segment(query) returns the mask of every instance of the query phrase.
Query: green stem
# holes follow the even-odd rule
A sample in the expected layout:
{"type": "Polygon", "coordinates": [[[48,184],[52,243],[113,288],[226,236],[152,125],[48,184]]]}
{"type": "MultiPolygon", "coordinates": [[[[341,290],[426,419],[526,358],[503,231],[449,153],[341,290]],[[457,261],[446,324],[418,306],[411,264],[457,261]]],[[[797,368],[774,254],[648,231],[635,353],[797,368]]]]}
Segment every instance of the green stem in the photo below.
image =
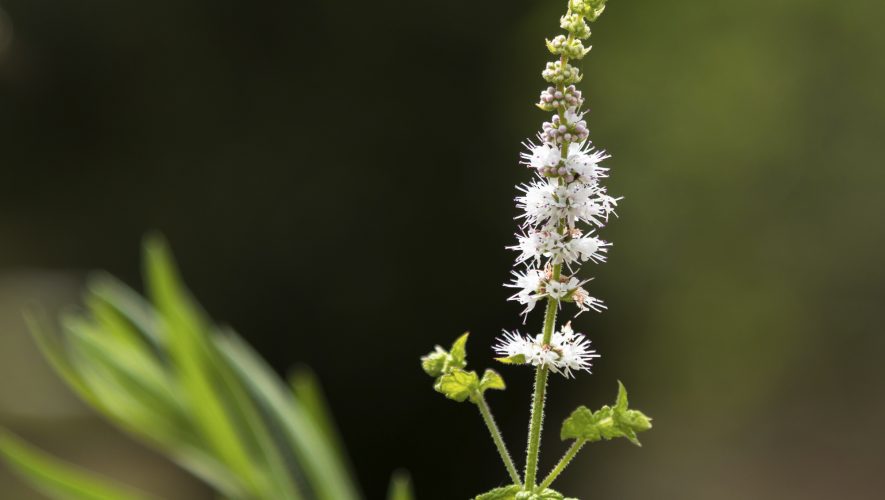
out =
{"type": "Polygon", "coordinates": [[[539,490],[543,490],[549,487],[560,474],[569,464],[587,441],[583,439],[577,439],[567,451],[566,453],[550,473],[542,482],[539,487],[539,490]]]}
{"type": "MultiPolygon", "coordinates": [[[[533,492],[536,482],[537,468],[543,418],[546,387],[549,371],[546,366],[540,366],[536,371],[536,375],[531,414],[524,490],[533,492]]],[[[543,330],[543,345],[550,342],[555,325],[558,306],[558,301],[548,297],[543,330]]],[[[553,270],[553,279],[559,279],[562,265],[554,265],[553,270]]]]}
{"type": "Polygon", "coordinates": [[[485,422],[492,436],[494,442],[512,480],[514,484],[521,484],[521,480],[515,466],[503,440],[499,429],[494,419],[482,393],[480,393],[476,403],[485,422]]]}

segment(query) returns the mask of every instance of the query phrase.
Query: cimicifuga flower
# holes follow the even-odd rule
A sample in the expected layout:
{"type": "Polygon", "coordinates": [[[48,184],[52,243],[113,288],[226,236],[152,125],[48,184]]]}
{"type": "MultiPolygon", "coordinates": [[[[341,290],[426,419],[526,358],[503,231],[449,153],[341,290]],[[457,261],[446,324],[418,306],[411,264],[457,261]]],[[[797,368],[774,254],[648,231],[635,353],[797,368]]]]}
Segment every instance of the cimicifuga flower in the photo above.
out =
{"type": "Polygon", "coordinates": [[[599,356],[585,335],[574,331],[569,321],[557,329],[557,316],[560,312],[574,316],[588,310],[600,312],[607,307],[587,291],[591,278],[582,273],[582,266],[606,263],[611,244],[600,234],[614,215],[619,198],[610,195],[602,182],[609,176],[608,153],[591,142],[587,97],[576,85],[584,78],[577,64],[589,51],[590,26],[603,12],[606,0],[568,0],[568,9],[560,19],[560,27],[566,32],[557,34],[545,44],[555,59],[546,63],[541,75],[547,83],[536,106],[551,115],[542,123],[535,139],[524,142],[519,162],[530,170],[533,179],[517,187],[520,193],[516,198],[519,226],[515,245],[507,247],[517,252],[512,281],[504,285],[516,291],[508,298],[523,305],[524,319],[542,302],[546,302],[542,329],[528,334],[506,331],[493,347],[502,363],[530,365],[537,372],[532,397],[527,456],[523,479],[517,472],[484,398],[486,389],[504,389],[503,378],[489,369],[481,378],[475,371],[466,371],[465,335],[448,352],[439,347],[423,359],[424,370],[436,379],[435,389],[455,401],[469,400],[478,406],[514,484],[477,496],[476,500],[509,499],[540,500],[563,500],[565,496],[548,488],[585,443],[623,436],[637,445],[636,433],[650,429],[650,419],[637,410],[628,409],[626,389],[620,384],[615,407],[606,406],[595,412],[581,406],[564,422],[560,436],[575,442],[554,470],[539,483],[537,469],[548,374],[552,372],[569,379],[581,372],[590,373],[592,361],[599,356]]]}
{"type": "Polygon", "coordinates": [[[599,357],[595,350],[590,349],[590,342],[584,335],[574,332],[569,322],[553,334],[549,342],[544,343],[541,333],[533,337],[523,336],[515,332],[506,332],[494,349],[499,355],[538,367],[545,366],[553,372],[561,374],[567,378],[572,378],[575,371],[586,371],[590,373],[592,359],[599,357]]]}

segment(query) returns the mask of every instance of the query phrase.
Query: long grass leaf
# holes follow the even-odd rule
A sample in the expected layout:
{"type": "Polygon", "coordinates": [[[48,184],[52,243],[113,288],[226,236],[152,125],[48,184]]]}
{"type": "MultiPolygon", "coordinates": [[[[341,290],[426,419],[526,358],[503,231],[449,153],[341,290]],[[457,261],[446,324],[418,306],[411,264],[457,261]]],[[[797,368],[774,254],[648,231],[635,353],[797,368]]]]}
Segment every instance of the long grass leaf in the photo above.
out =
{"type": "Polygon", "coordinates": [[[286,433],[287,438],[317,497],[323,500],[353,500],[361,498],[347,471],[345,464],[340,461],[334,449],[326,440],[323,431],[314,424],[309,414],[294,398],[292,394],[272,369],[243,341],[234,332],[216,338],[220,351],[228,358],[240,377],[259,401],[265,406],[267,412],[275,417],[286,433]]]}
{"type": "Polygon", "coordinates": [[[52,498],[60,500],[149,500],[153,497],[57,459],[27,444],[7,430],[0,428],[0,455],[9,465],[14,470],[27,480],[36,488],[52,498]]]}
{"type": "Polygon", "coordinates": [[[334,418],[320,384],[314,372],[306,366],[302,365],[292,370],[288,379],[295,398],[301,405],[317,427],[323,434],[327,442],[334,451],[338,461],[343,464],[350,473],[352,468],[339,432],[336,426],[334,418]]]}
{"type": "Polygon", "coordinates": [[[246,437],[231,419],[232,407],[230,401],[225,401],[223,391],[209,375],[208,321],[182,284],[168,249],[162,239],[152,238],[145,243],[145,275],[150,297],[165,321],[167,344],[172,363],[186,398],[189,414],[195,419],[197,427],[217,455],[236,473],[242,478],[256,496],[267,498],[273,498],[272,484],[258,464],[254,451],[258,446],[255,442],[247,442],[246,437]]]}

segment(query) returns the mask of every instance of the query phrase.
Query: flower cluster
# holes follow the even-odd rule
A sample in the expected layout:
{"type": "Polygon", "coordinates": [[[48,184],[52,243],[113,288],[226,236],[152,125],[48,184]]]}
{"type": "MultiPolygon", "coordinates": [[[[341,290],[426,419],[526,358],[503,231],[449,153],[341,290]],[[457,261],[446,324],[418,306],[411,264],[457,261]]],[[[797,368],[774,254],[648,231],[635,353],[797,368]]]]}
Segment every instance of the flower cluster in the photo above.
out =
{"type": "MultiPolygon", "coordinates": [[[[564,302],[576,304],[579,313],[590,309],[601,311],[606,306],[587,292],[585,286],[590,280],[577,277],[580,266],[587,262],[604,263],[611,244],[601,239],[595,232],[605,226],[616,207],[618,199],[611,196],[600,182],[608,176],[608,169],[600,164],[610,156],[592,145],[583,108],[586,99],[574,84],[582,79],[580,70],[568,62],[582,58],[591,50],[582,42],[591,35],[587,21],[594,21],[604,7],[604,0],[570,0],[568,12],[561,19],[560,26],[569,33],[547,41],[548,50],[557,58],[547,64],[541,75],[550,85],[541,92],[538,107],[554,114],[544,122],[535,142],[527,141],[520,161],[537,175],[534,180],[519,187],[521,193],[516,198],[522,229],[516,245],[508,248],[518,251],[517,263],[527,268],[513,272],[514,280],[506,285],[517,290],[510,298],[525,306],[523,315],[531,311],[544,298],[557,308],[564,302]]],[[[552,371],[569,376],[573,370],[589,370],[591,356],[586,349],[590,342],[567,326],[558,332],[545,328],[548,339],[524,337],[516,333],[507,333],[495,349],[500,353],[520,353],[531,364],[548,366],[552,371]]]]}
{"type": "Polygon", "coordinates": [[[549,343],[544,343],[542,335],[538,334],[535,338],[527,337],[515,332],[505,332],[504,336],[494,348],[498,354],[509,359],[517,358],[522,362],[536,366],[546,365],[553,373],[559,373],[568,378],[573,377],[573,371],[590,371],[592,359],[599,357],[595,350],[590,349],[590,342],[584,335],[573,332],[570,323],[563,326],[560,331],[554,332],[549,343]]]}

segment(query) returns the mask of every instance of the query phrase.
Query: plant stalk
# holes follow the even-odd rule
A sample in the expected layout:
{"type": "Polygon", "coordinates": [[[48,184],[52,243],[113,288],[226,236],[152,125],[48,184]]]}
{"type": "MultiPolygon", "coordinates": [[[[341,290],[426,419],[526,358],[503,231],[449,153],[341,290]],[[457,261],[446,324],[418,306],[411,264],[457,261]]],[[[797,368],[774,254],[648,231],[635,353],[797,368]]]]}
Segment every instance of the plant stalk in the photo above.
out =
{"type": "Polygon", "coordinates": [[[542,482],[539,487],[539,490],[543,490],[549,487],[559,475],[569,464],[587,441],[583,439],[577,439],[572,445],[556,466],[542,482]]]}
{"type": "Polygon", "coordinates": [[[507,449],[497,425],[485,400],[484,395],[480,393],[476,403],[483,418],[490,432],[496,447],[514,484],[521,485],[521,480],[513,461],[507,449]]]}
{"type": "MultiPolygon", "coordinates": [[[[524,491],[533,491],[536,485],[536,480],[539,450],[544,413],[544,406],[547,380],[549,372],[548,368],[543,365],[537,368],[533,398],[526,465],[524,491]]],[[[555,325],[558,306],[558,300],[548,298],[543,329],[543,344],[548,344],[551,339],[555,325]]],[[[553,266],[553,279],[559,279],[561,272],[561,263],[553,266]]]]}

